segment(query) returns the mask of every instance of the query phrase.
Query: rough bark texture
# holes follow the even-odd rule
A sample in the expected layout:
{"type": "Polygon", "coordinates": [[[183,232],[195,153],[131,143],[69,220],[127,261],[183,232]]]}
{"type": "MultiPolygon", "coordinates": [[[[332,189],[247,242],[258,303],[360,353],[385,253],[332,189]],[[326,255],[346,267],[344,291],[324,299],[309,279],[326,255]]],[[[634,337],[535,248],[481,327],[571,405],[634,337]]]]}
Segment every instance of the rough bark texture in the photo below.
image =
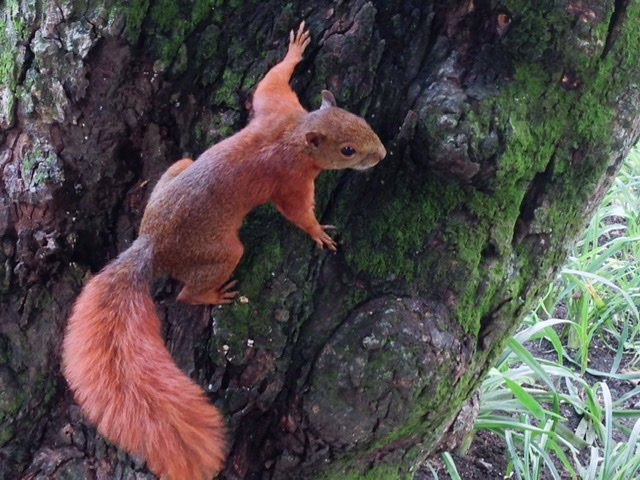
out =
{"type": "Polygon", "coordinates": [[[176,284],[166,280],[156,285],[157,308],[166,322],[167,342],[180,366],[207,389],[229,418],[234,445],[224,478],[413,478],[422,459],[439,449],[454,447],[473,421],[474,402],[467,404],[488,366],[559,263],[639,133],[640,5],[637,0],[462,1],[240,2],[234,0],[156,1],[6,0],[0,8],[0,478],[153,478],[142,465],[103,440],[82,419],[59,372],[59,351],[66,318],[83,281],[133,240],[151,186],[166,167],[183,155],[194,155],[244,125],[252,89],[262,74],[285,52],[287,32],[304,17],[314,40],[293,82],[305,105],[316,109],[321,88],[331,88],[341,105],[367,117],[391,151],[387,159],[369,173],[324,173],[318,185],[318,213],[324,223],[337,224],[338,254],[316,251],[310,240],[266,206],[251,214],[242,233],[248,252],[235,276],[247,301],[222,308],[186,307],[175,302],[176,284]]]}

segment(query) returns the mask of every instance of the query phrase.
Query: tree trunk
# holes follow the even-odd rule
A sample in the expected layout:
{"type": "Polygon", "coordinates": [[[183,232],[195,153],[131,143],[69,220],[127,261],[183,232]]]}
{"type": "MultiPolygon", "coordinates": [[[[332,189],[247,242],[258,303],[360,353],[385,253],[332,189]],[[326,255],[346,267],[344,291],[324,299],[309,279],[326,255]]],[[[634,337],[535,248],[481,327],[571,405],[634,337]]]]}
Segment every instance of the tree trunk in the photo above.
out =
{"type": "Polygon", "coordinates": [[[293,81],[304,105],[317,109],[322,87],[334,91],[340,105],[367,118],[389,148],[388,158],[369,172],[324,172],[316,186],[320,222],[337,225],[338,253],[318,252],[310,240],[267,205],[252,213],[241,233],[247,252],[236,274],[243,298],[223,308],[189,307],[175,302],[176,284],[170,279],[156,284],[155,295],[170,349],[179,365],[203,386],[228,417],[232,450],[223,478],[359,478],[412,478],[420,461],[440,449],[454,447],[474,421],[473,393],[505,341],[549,280],[639,134],[640,2],[636,1],[511,0],[327,2],[147,1],[8,0],[0,4],[0,361],[0,478],[153,478],[140,463],[118,451],[84,422],[59,371],[60,344],[69,310],[85,279],[133,241],[149,190],[165,168],[183,156],[195,156],[247,122],[247,105],[256,82],[285,52],[289,30],[305,18],[312,33],[312,44],[293,81]]]}

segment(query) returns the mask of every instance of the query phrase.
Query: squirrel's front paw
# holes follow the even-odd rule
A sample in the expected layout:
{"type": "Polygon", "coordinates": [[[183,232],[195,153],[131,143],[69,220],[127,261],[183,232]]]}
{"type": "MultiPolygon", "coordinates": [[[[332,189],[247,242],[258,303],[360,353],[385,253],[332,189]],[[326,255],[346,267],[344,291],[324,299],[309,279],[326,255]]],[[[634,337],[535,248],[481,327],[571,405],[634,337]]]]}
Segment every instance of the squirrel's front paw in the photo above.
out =
{"type": "Polygon", "coordinates": [[[310,42],[310,35],[309,30],[305,31],[305,23],[306,22],[302,21],[299,26],[297,32],[291,31],[290,34],[290,42],[288,51],[287,56],[295,56],[298,60],[302,58],[304,51],[310,42]]]}
{"type": "Polygon", "coordinates": [[[318,247],[321,249],[326,246],[330,250],[335,252],[337,249],[337,244],[325,231],[325,229],[335,229],[336,227],[332,225],[320,225],[320,232],[312,236],[313,239],[318,247]]]}

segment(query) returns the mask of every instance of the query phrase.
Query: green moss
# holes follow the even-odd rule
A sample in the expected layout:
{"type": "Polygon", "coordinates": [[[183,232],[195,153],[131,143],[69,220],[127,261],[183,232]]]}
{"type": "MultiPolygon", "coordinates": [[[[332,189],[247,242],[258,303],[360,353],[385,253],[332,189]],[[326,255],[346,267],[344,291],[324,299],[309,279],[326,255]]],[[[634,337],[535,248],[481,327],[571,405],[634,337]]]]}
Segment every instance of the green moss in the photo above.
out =
{"type": "MultiPolygon", "coordinates": [[[[509,123],[507,149],[499,159],[497,172],[493,187],[495,194],[488,196],[476,193],[469,204],[471,211],[478,217],[481,224],[492,223],[490,238],[501,255],[508,254],[525,189],[521,186],[532,181],[534,175],[547,169],[551,185],[551,202],[543,208],[535,212],[534,232],[557,234],[558,238],[565,238],[566,233],[577,230],[583,220],[582,206],[592,191],[605,166],[601,159],[609,150],[613,113],[612,106],[602,102],[612,78],[610,61],[592,64],[592,68],[583,68],[579,74],[583,86],[577,90],[566,90],[560,86],[562,64],[553,72],[541,64],[522,63],[517,65],[512,83],[497,97],[489,101],[494,104],[493,110],[482,105],[482,110],[499,112],[498,124],[509,123]],[[572,163],[577,149],[590,153],[580,154],[582,164],[577,168],[572,163]],[[565,137],[576,138],[571,145],[564,141],[565,137]]],[[[479,309],[475,290],[467,290],[467,296],[461,297],[461,307],[458,311],[461,319],[474,314],[481,316],[493,307],[493,301],[482,301],[479,309]]],[[[534,269],[542,270],[541,260],[533,252],[519,251],[522,261],[518,278],[512,279],[513,286],[524,286],[520,279],[532,274],[534,269]]],[[[503,298],[520,293],[518,288],[497,287],[504,270],[498,265],[484,290],[503,298]]],[[[470,120],[486,125],[487,119],[470,116],[470,120]]],[[[553,262],[543,258],[545,268],[558,259],[552,255],[553,262]]],[[[465,239],[464,244],[473,239],[465,239]]]]}
{"type": "Polygon", "coordinates": [[[23,181],[28,185],[30,190],[34,191],[43,186],[46,182],[51,182],[59,184],[63,182],[64,178],[64,173],[59,164],[57,156],[55,154],[37,145],[25,153],[22,164],[22,173],[23,181]]]}
{"type": "Polygon", "coordinates": [[[564,37],[562,33],[570,30],[574,20],[571,15],[567,15],[565,10],[558,7],[554,0],[540,0],[534,3],[527,0],[508,0],[504,2],[500,2],[500,6],[506,9],[513,14],[518,33],[505,36],[505,44],[509,50],[517,54],[522,63],[542,63],[550,58],[549,51],[560,52],[565,50],[564,37]]]}
{"type": "Polygon", "coordinates": [[[222,2],[216,2],[216,4],[213,8],[213,20],[216,24],[221,25],[224,23],[224,14],[225,10],[221,6],[222,2]]]}
{"type": "Polygon", "coordinates": [[[143,24],[147,18],[152,22],[150,30],[156,33],[150,37],[153,50],[157,53],[161,65],[169,66],[185,44],[188,37],[213,14],[215,7],[221,4],[221,0],[196,0],[190,8],[174,0],[162,0],[151,3],[147,0],[136,0],[126,3],[124,7],[116,8],[111,11],[112,18],[121,13],[126,17],[126,36],[133,44],[138,41],[143,24]]]}
{"type": "Polygon", "coordinates": [[[238,109],[241,109],[238,98],[238,93],[242,85],[243,77],[241,73],[235,71],[230,68],[224,70],[222,81],[219,87],[216,91],[214,99],[215,103],[223,107],[238,109]]]}
{"type": "Polygon", "coordinates": [[[243,77],[242,86],[242,90],[247,91],[251,90],[251,89],[257,85],[257,84],[261,79],[263,75],[264,74],[251,73],[249,74],[248,74],[243,77]]]}
{"type": "Polygon", "coordinates": [[[13,123],[15,97],[14,96],[16,88],[19,71],[18,54],[15,43],[15,39],[10,36],[10,27],[5,21],[0,19],[0,85],[8,89],[7,100],[2,116],[8,119],[9,124],[13,123]]]}
{"type": "Polygon", "coordinates": [[[20,410],[26,402],[29,397],[26,392],[13,390],[13,392],[11,389],[0,396],[0,424],[6,420],[11,420],[20,410]]]}
{"type": "Polygon", "coordinates": [[[29,29],[22,18],[16,18],[14,21],[14,26],[16,33],[18,39],[22,41],[26,41],[28,37],[29,33],[29,29]]]}
{"type": "MultiPolygon", "coordinates": [[[[122,8],[126,18],[127,37],[132,43],[136,43],[139,37],[143,23],[149,9],[149,0],[132,0],[128,2],[125,2],[125,6],[122,8]]],[[[114,9],[114,13],[118,14],[118,9],[114,9]]]]}
{"type": "MultiPolygon", "coordinates": [[[[640,36],[640,25],[638,21],[631,21],[627,20],[624,28],[619,31],[619,36],[617,40],[617,44],[619,48],[614,49],[616,55],[621,61],[623,70],[626,73],[635,71],[637,75],[639,69],[637,52],[640,36]]],[[[637,2],[630,2],[627,6],[626,17],[630,19],[636,19],[640,18],[640,4],[637,2]]]]}
{"type": "MultiPolygon", "coordinates": [[[[503,259],[497,259],[494,268],[482,267],[486,277],[479,292],[469,291],[462,298],[456,313],[461,322],[476,315],[482,316],[494,310],[499,299],[514,298],[519,299],[507,305],[493,321],[512,325],[532,298],[527,293],[535,290],[564,256],[564,243],[580,229],[584,221],[584,206],[607,167],[607,159],[611,154],[611,134],[614,116],[613,100],[608,91],[621,91],[630,79],[638,76],[637,58],[624,67],[628,52],[638,50],[639,36],[620,36],[607,58],[603,58],[595,52],[588,59],[583,51],[569,50],[566,58],[560,59],[556,65],[522,62],[517,64],[513,82],[497,97],[490,100],[502,117],[497,124],[509,122],[507,149],[499,159],[498,170],[494,184],[495,194],[486,197],[480,194],[468,205],[481,222],[492,222],[491,238],[502,258],[511,254],[516,260],[516,270],[510,271],[506,283],[503,259]],[[528,229],[534,241],[512,245],[512,237],[526,185],[532,180],[532,175],[545,170],[547,176],[545,203],[535,210],[528,229]],[[573,67],[581,83],[577,89],[566,89],[561,86],[563,73],[573,67]],[[544,255],[531,245],[544,240],[544,255]]],[[[605,27],[593,30],[601,45],[605,27]]],[[[630,15],[640,15],[640,8],[635,4],[630,15]]],[[[492,345],[494,352],[499,352],[500,344],[492,345]]],[[[638,31],[638,26],[631,21],[630,28],[638,31]]],[[[551,48],[542,41],[542,48],[551,48]]]]}
{"type": "Polygon", "coordinates": [[[193,26],[197,25],[207,19],[212,13],[214,6],[220,3],[213,0],[196,0],[193,6],[192,11],[191,22],[193,26]]]}
{"type": "Polygon", "coordinates": [[[159,0],[151,7],[151,16],[162,32],[163,31],[170,31],[174,30],[176,26],[176,22],[178,22],[180,17],[180,10],[179,3],[175,0],[159,0]]]}
{"type": "MultiPolygon", "coordinates": [[[[352,268],[373,277],[395,276],[404,277],[410,281],[420,272],[417,259],[426,249],[429,234],[459,203],[462,198],[460,187],[456,184],[433,178],[424,183],[404,186],[402,190],[388,192],[390,198],[382,199],[374,215],[355,216],[349,219],[349,229],[345,231],[345,255],[352,268]]],[[[344,206],[344,211],[348,211],[348,206],[344,206]]]]}
{"type": "MultiPolygon", "coordinates": [[[[171,62],[181,47],[183,48],[188,37],[194,33],[203,23],[209,19],[222,3],[220,0],[196,0],[191,9],[183,11],[175,0],[163,0],[152,8],[152,17],[157,25],[160,32],[168,36],[160,35],[158,39],[160,45],[161,59],[166,62],[171,62]]],[[[210,52],[216,49],[217,44],[217,40],[204,48],[210,52]]],[[[204,42],[199,42],[197,49],[199,54],[204,42]]]]}
{"type": "Polygon", "coordinates": [[[261,239],[259,251],[259,259],[257,253],[258,249],[252,249],[255,254],[248,252],[243,266],[240,270],[240,273],[244,273],[243,278],[243,292],[255,298],[262,292],[264,286],[277,270],[283,259],[283,255],[280,238],[276,234],[268,236],[270,237],[261,239]]]}
{"type": "MultiPolygon", "coordinates": [[[[224,342],[235,351],[245,346],[247,339],[274,339],[272,332],[277,326],[271,317],[276,309],[282,306],[282,298],[280,292],[272,293],[265,286],[271,281],[283,262],[283,255],[280,229],[266,227],[272,222],[276,212],[272,206],[262,206],[251,214],[241,232],[241,238],[252,239],[246,245],[245,255],[233,276],[239,280],[238,288],[242,296],[247,298],[247,304],[237,300],[232,306],[225,308],[220,317],[221,328],[225,331],[224,342]]],[[[222,341],[222,338],[215,338],[214,342],[222,341]]],[[[212,347],[217,350],[219,346],[217,344],[212,347]]]]}
{"type": "MultiPolygon", "coordinates": [[[[206,69],[206,62],[213,58],[217,54],[219,45],[220,29],[213,25],[209,25],[202,33],[196,54],[197,61],[206,69]]],[[[204,79],[205,85],[209,84],[208,79],[204,79]]]]}

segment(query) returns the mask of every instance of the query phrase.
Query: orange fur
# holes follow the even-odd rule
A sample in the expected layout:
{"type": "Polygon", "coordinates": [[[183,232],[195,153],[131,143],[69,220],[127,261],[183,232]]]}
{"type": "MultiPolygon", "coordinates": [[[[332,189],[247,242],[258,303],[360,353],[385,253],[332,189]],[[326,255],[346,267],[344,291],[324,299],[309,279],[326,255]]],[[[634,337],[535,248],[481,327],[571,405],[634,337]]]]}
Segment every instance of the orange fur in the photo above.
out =
{"type": "Polygon", "coordinates": [[[185,283],[177,299],[191,304],[229,304],[237,293],[228,280],[245,250],[237,234],[244,218],[254,207],[271,200],[285,217],[308,233],[318,246],[335,250],[337,246],[314,215],[314,180],[322,169],[369,168],[387,154],[380,140],[363,119],[336,107],[334,97],[325,90],[320,110],[306,112],[288,82],[310,39],[303,22],[296,33],[291,32],[289,49],[284,59],[270,70],[258,86],[254,96],[252,120],[244,129],[207,150],[195,161],[182,159],[167,170],[152,192],[141,223],[139,239],[88,283],[76,301],[63,344],[63,371],[79,405],[101,433],[129,451],[142,455],[154,472],[168,480],[205,480],[222,470],[226,455],[225,428],[220,412],[207,402],[204,392],[176,367],[162,340],[160,324],[148,288],[155,275],[167,274],[185,283]]]}
{"type": "Polygon", "coordinates": [[[90,280],[77,300],[70,318],[64,342],[64,373],[84,413],[102,434],[125,449],[146,459],[150,468],[164,478],[175,480],[182,479],[207,480],[222,469],[226,455],[224,419],[217,409],[209,404],[202,390],[178,369],[165,346],[161,333],[161,327],[149,289],[149,262],[151,249],[147,237],[139,237],[132,247],[90,280]]]}

